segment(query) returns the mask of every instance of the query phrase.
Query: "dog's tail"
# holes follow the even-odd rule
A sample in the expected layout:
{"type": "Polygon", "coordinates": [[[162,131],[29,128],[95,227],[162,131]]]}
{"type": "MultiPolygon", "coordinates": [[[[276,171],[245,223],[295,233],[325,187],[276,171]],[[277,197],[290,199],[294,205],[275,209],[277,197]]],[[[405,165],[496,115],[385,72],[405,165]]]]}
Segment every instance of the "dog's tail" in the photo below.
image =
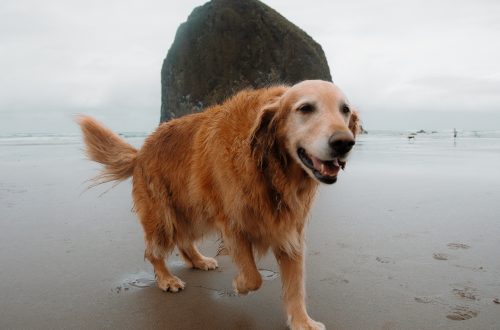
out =
{"type": "Polygon", "coordinates": [[[95,185],[116,180],[121,181],[132,176],[136,161],[138,150],[132,146],[113,132],[91,117],[82,115],[75,119],[80,126],[83,134],[84,142],[86,146],[85,150],[88,158],[105,166],[101,173],[95,179],[95,185]]]}

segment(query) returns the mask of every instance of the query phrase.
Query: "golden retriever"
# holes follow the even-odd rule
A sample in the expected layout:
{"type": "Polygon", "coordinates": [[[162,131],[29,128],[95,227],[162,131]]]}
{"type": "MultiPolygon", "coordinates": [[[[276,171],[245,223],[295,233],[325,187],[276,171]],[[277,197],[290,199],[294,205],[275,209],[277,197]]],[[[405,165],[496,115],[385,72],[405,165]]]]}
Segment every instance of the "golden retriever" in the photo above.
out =
{"type": "Polygon", "coordinates": [[[223,103],[209,108],[203,112],[189,115],[163,123],[146,140],[139,151],[89,116],[77,118],[83,133],[88,158],[105,166],[99,178],[101,182],[126,179],[132,175],[134,208],[144,229],[146,246],[145,256],[153,265],[159,289],[176,293],[186,284],[170,272],[164,259],[177,246],[187,266],[205,270],[216,269],[217,260],[201,255],[195,244],[204,234],[215,231],[222,233],[223,241],[239,271],[233,282],[236,293],[243,294],[258,289],[263,283],[254,258],[272,249],[281,270],[283,298],[289,324],[292,329],[324,329],[324,325],[311,319],[306,311],[304,280],[304,229],[318,183],[334,184],[355,141],[359,126],[358,116],[339,89],[330,82],[311,80],[292,85],[241,91],[223,103]]]}

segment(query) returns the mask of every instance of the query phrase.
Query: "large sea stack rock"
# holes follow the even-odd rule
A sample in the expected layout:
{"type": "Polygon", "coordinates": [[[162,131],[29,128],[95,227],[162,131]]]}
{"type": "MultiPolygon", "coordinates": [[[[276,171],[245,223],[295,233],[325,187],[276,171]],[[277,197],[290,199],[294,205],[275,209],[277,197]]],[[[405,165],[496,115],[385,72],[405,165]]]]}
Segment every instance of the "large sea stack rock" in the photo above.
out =
{"type": "Polygon", "coordinates": [[[303,31],[274,10],[257,0],[212,0],[202,6],[195,8],[186,22],[179,26],[175,39],[164,61],[161,74],[162,90],[161,121],[200,111],[205,107],[219,103],[240,89],[251,87],[257,88],[280,83],[292,84],[307,79],[319,79],[332,81],[327,61],[321,46],[303,31]]]}

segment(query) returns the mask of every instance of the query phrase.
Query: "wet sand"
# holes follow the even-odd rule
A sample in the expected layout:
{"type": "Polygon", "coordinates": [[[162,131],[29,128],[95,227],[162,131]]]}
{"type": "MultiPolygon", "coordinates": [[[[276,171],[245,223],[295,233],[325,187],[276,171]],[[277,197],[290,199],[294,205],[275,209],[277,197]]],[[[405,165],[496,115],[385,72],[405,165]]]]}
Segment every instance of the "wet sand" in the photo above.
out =
{"type": "MultiPolygon", "coordinates": [[[[494,146],[483,151],[481,141],[453,144],[452,140],[436,141],[420,139],[410,143],[403,138],[394,137],[379,139],[367,136],[361,139],[350,163],[335,185],[321,188],[308,227],[307,287],[309,312],[313,318],[326,324],[329,329],[500,329],[500,288],[500,260],[498,256],[500,237],[500,151],[494,146]]],[[[210,272],[186,269],[175,252],[169,260],[172,270],[187,283],[186,289],[178,294],[164,293],[155,287],[152,268],[143,258],[142,230],[131,210],[130,182],[125,182],[101,195],[112,186],[102,186],[85,192],[85,181],[96,173],[97,166],[83,159],[80,143],[50,143],[34,145],[17,143],[0,144],[0,329],[286,329],[280,298],[280,280],[275,261],[270,256],[260,260],[259,266],[265,279],[263,288],[248,296],[239,297],[232,294],[231,281],[236,271],[227,256],[217,257],[221,268],[210,272]]],[[[215,237],[207,237],[201,246],[206,255],[215,256],[218,245],[215,237]]]]}

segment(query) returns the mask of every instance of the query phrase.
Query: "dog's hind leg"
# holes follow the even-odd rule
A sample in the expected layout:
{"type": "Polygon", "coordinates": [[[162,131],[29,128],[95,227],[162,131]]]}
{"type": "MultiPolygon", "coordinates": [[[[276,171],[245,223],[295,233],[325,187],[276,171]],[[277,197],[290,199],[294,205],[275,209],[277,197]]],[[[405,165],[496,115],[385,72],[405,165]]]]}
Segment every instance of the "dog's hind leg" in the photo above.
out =
{"type": "Polygon", "coordinates": [[[181,243],[183,244],[178,244],[179,249],[183,258],[188,266],[188,267],[195,268],[203,270],[210,270],[214,269],[218,267],[217,261],[213,258],[203,256],[199,251],[193,242],[181,243]]]}
{"type": "Polygon", "coordinates": [[[170,252],[173,246],[167,246],[160,244],[152,237],[147,234],[145,236],[146,243],[145,258],[149,260],[153,266],[158,286],[161,290],[165,291],[176,292],[180,290],[184,289],[185,283],[177,277],[172,274],[167,267],[165,263],[165,258],[167,253],[170,252]]]}
{"type": "Polygon", "coordinates": [[[177,292],[180,290],[184,289],[185,283],[177,277],[171,274],[165,263],[165,259],[155,257],[150,255],[146,255],[146,257],[152,264],[154,268],[158,287],[164,291],[177,292]]]}
{"type": "Polygon", "coordinates": [[[172,228],[169,229],[165,228],[165,221],[150,221],[155,218],[141,216],[141,222],[143,225],[145,233],[145,244],[146,242],[145,258],[150,261],[154,268],[157,284],[160,289],[164,291],[176,292],[183,289],[185,285],[184,282],[170,272],[165,263],[165,259],[168,253],[171,252],[175,245],[173,241],[172,228]]]}
{"type": "Polygon", "coordinates": [[[176,233],[175,229],[176,221],[175,212],[165,203],[166,197],[166,191],[157,188],[160,184],[154,185],[154,181],[146,177],[141,166],[137,166],[133,178],[133,189],[132,193],[134,201],[134,209],[139,219],[144,231],[144,236],[146,247],[144,257],[150,261],[154,268],[156,278],[158,287],[164,291],[176,292],[184,288],[185,283],[170,272],[165,263],[166,256],[172,251],[175,246],[175,237],[176,233]]]}

